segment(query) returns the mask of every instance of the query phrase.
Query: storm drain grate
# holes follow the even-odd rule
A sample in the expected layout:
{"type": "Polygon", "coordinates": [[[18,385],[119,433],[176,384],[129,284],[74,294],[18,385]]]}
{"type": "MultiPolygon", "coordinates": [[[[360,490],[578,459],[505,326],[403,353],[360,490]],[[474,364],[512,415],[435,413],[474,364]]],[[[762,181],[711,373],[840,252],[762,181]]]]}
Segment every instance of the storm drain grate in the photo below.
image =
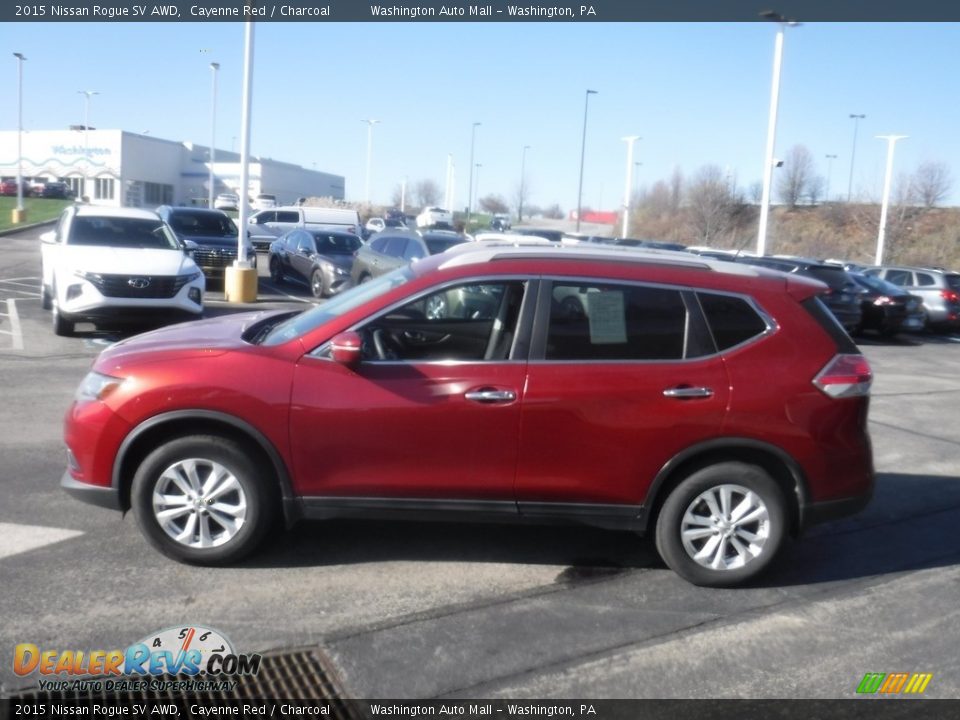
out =
{"type": "Polygon", "coordinates": [[[167,675],[152,677],[138,685],[150,685],[141,689],[124,690],[123,682],[131,685],[139,678],[95,678],[79,683],[76,689],[63,690],[23,689],[9,694],[9,700],[41,703],[62,702],[74,705],[91,705],[95,703],[173,703],[179,706],[183,714],[190,714],[188,708],[191,703],[205,704],[223,702],[234,704],[245,701],[279,700],[292,701],[296,704],[321,703],[330,707],[327,717],[339,720],[361,720],[364,716],[358,713],[355,705],[345,700],[345,695],[328,660],[315,648],[263,652],[258,674],[254,676],[167,675]],[[115,683],[112,690],[107,691],[108,681],[115,683]]]}

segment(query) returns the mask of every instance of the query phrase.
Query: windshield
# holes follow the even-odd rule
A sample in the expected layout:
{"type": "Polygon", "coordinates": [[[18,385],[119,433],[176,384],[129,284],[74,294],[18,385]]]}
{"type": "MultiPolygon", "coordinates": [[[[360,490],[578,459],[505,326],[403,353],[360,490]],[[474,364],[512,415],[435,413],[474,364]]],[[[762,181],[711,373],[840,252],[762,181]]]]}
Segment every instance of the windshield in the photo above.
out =
{"type": "Polygon", "coordinates": [[[425,237],[425,242],[431,255],[439,254],[453,247],[466,241],[464,237],[448,238],[433,238],[425,237]]]}
{"type": "Polygon", "coordinates": [[[153,249],[182,249],[179,243],[164,223],[158,219],[113,217],[103,217],[83,216],[74,218],[68,237],[68,244],[94,246],[153,249]]]}
{"type": "Polygon", "coordinates": [[[233,221],[227,216],[215,213],[175,212],[170,214],[169,221],[171,226],[179,233],[186,235],[217,237],[237,237],[237,228],[233,221]]]}
{"type": "Polygon", "coordinates": [[[375,298],[385,294],[409,281],[415,275],[409,266],[404,266],[368,282],[355,286],[329,300],[278,325],[264,338],[262,345],[273,346],[282,344],[312,331],[329,321],[346,313],[375,298]]]}

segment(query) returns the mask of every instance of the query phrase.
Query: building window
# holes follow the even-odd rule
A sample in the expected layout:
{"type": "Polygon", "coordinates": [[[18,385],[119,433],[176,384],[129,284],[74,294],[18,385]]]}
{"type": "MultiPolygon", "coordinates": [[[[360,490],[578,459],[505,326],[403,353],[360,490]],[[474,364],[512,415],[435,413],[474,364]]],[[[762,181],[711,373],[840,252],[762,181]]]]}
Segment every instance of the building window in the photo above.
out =
{"type": "Polygon", "coordinates": [[[69,187],[73,194],[77,198],[81,198],[83,194],[83,178],[79,177],[61,177],[59,181],[65,182],[69,187]]]}
{"type": "Polygon", "coordinates": [[[115,195],[114,184],[114,179],[110,178],[95,178],[94,197],[97,199],[114,199],[115,195]]]}
{"type": "Polygon", "coordinates": [[[144,200],[147,205],[169,205],[173,203],[173,185],[145,182],[144,185],[144,200]]]}

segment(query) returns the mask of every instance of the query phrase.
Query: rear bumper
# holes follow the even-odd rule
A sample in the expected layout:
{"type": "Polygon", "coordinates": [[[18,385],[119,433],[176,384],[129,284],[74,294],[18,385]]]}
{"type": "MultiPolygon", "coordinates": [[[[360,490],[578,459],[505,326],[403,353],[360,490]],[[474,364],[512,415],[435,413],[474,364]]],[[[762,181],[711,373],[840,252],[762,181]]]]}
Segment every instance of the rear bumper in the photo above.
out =
{"type": "Polygon", "coordinates": [[[872,497],[873,491],[872,485],[870,490],[864,494],[859,496],[809,504],[803,510],[801,521],[801,530],[805,530],[815,525],[835,520],[859,513],[868,505],[872,497]]]}
{"type": "Polygon", "coordinates": [[[122,510],[119,493],[117,488],[92,485],[75,480],[67,469],[63,475],[60,482],[61,488],[73,497],[86,503],[113,510],[122,510]]]}

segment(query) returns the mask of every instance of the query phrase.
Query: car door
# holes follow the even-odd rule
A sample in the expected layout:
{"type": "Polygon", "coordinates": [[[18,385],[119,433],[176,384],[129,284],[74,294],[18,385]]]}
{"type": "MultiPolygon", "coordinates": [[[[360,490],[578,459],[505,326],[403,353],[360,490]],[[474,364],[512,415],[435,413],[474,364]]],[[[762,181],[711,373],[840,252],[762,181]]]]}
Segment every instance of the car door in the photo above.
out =
{"type": "Polygon", "coordinates": [[[299,494],[314,498],[355,498],[406,506],[422,501],[464,503],[468,506],[516,513],[513,488],[517,460],[520,401],[526,368],[525,345],[518,339],[521,311],[529,282],[510,279],[456,283],[421,295],[359,324],[357,329],[364,341],[364,360],[353,370],[328,359],[324,346],[303,358],[296,368],[291,401],[291,448],[299,494]],[[429,318],[427,308],[447,308],[429,318]]]}
{"type": "Polygon", "coordinates": [[[558,279],[541,287],[521,420],[521,442],[516,491],[521,513],[534,515],[576,512],[636,512],[651,481],[669,459],[694,443],[718,436],[728,401],[728,379],[722,358],[715,353],[693,294],[671,287],[636,283],[558,279]]]}
{"type": "Polygon", "coordinates": [[[313,256],[315,252],[314,238],[311,234],[305,231],[296,232],[296,246],[290,254],[290,262],[292,270],[296,277],[300,279],[308,282],[313,268],[313,256]]]}

